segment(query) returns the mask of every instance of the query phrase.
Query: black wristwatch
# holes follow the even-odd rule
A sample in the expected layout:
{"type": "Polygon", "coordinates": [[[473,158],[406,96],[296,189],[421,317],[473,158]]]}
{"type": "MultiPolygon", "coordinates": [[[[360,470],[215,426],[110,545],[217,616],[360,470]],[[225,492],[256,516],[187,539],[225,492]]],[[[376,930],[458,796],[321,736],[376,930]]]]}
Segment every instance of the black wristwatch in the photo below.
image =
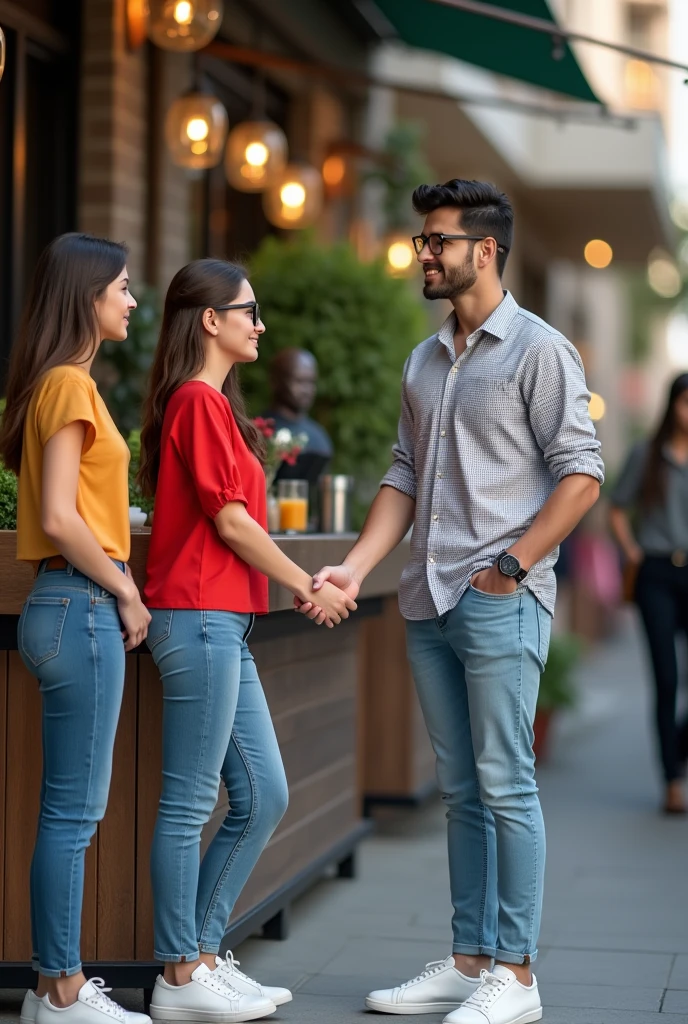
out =
{"type": "Polygon", "coordinates": [[[502,574],[515,580],[520,584],[528,576],[528,570],[522,568],[518,558],[509,552],[504,551],[497,556],[495,563],[502,574]]]}

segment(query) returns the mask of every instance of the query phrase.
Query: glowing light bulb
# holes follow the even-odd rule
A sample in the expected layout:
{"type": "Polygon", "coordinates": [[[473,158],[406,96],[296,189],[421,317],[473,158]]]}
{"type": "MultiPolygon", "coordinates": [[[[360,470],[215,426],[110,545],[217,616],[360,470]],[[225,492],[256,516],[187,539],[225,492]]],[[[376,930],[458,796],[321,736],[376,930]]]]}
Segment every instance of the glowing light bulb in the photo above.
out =
{"type": "Polygon", "coordinates": [[[178,0],[174,7],[173,16],[177,24],[187,26],[192,23],[194,16],[194,8],[192,3],[187,0],[178,0]]]}
{"type": "Polygon", "coordinates": [[[604,417],[606,410],[606,404],[604,399],[598,394],[592,392],[589,404],[589,415],[593,421],[599,421],[604,417]]]}
{"type": "Polygon", "coordinates": [[[388,249],[387,256],[389,265],[395,270],[406,270],[411,264],[414,257],[414,253],[410,244],[404,242],[398,241],[391,244],[388,249]]]}
{"type": "Polygon", "coordinates": [[[306,198],[306,189],[298,182],[291,181],[283,185],[280,191],[280,198],[283,206],[290,210],[295,210],[304,205],[306,198]]]}
{"type": "Polygon", "coordinates": [[[269,151],[266,145],[258,141],[250,143],[246,148],[245,153],[246,162],[252,167],[263,167],[267,162],[269,158],[269,151]]]}
{"type": "Polygon", "coordinates": [[[337,155],[331,155],[325,160],[322,170],[324,181],[328,186],[335,187],[343,182],[346,172],[346,164],[342,157],[337,155]]]}
{"type": "Polygon", "coordinates": [[[599,239],[593,239],[586,244],[584,251],[584,256],[587,263],[592,267],[596,269],[603,269],[609,266],[613,258],[613,251],[610,245],[606,241],[599,239]]]}
{"type": "Polygon", "coordinates": [[[208,122],[203,118],[196,117],[189,120],[186,126],[186,133],[189,139],[193,142],[200,142],[207,139],[210,130],[208,122]]]}

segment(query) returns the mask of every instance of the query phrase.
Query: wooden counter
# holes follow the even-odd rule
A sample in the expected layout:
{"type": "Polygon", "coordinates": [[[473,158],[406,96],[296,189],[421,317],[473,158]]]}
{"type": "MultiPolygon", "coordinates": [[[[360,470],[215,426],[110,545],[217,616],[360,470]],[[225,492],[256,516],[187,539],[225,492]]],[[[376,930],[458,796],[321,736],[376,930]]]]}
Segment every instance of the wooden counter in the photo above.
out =
{"type": "MultiPolygon", "coordinates": [[[[318,628],[294,611],[291,594],[276,586],[270,588],[270,615],[258,618],[250,642],[274,720],[290,787],[290,807],[248,882],[229,925],[227,944],[235,944],[260,929],[274,938],[284,934],[290,901],[334,863],[343,875],[352,875],[354,846],[369,827],[362,815],[366,790],[386,788],[393,797],[415,787],[418,771],[416,752],[400,750],[409,739],[399,727],[414,730],[418,712],[405,660],[403,630],[395,596],[409,547],[404,543],[368,577],[359,597],[359,612],[336,629],[318,628]]],[[[87,853],[82,952],[92,974],[102,972],[114,985],[150,988],[159,967],[153,964],[152,909],[148,857],[159,796],[162,697],[157,671],[149,654],[136,652],[128,656],[125,691],[115,750],[109,809],[87,853]]],[[[35,833],[41,773],[40,700],[35,678],[26,671],[16,649],[16,620],[33,581],[32,569],[15,561],[16,534],[0,531],[0,761],[7,769],[0,799],[0,986],[28,985],[31,950],[28,903],[28,873],[35,833]]],[[[354,536],[275,537],[285,552],[308,571],[340,562],[351,547],[354,536]]],[[[132,534],[131,568],[138,583],[142,585],[149,530],[132,534]]],[[[207,844],[227,810],[225,789],[203,838],[207,844]]]]}

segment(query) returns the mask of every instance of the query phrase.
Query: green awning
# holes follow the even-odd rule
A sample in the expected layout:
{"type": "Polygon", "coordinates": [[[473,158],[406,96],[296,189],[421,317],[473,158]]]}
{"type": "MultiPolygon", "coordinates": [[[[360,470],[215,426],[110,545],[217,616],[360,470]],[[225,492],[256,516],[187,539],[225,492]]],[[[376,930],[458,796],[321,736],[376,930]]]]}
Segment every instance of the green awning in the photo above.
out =
{"type": "MultiPolygon", "coordinates": [[[[373,0],[404,42],[415,47],[437,51],[496,72],[581,100],[599,102],[582,72],[570,47],[565,45],[562,59],[554,59],[552,38],[544,33],[477,14],[448,7],[429,0],[373,0]]],[[[546,0],[483,0],[495,6],[556,23],[546,0]]]]}

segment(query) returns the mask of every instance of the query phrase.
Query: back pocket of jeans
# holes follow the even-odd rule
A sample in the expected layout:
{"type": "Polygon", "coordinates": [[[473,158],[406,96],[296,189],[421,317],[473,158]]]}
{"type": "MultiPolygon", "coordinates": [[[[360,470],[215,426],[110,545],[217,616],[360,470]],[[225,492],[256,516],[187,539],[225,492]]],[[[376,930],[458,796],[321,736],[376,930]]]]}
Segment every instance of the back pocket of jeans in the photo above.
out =
{"type": "Polygon", "coordinates": [[[164,610],[150,609],[151,621],[146,639],[146,644],[151,652],[160,643],[164,640],[168,639],[170,635],[173,614],[173,610],[164,610]]]}
{"type": "Polygon", "coordinates": [[[59,654],[64,624],[71,598],[37,595],[29,598],[21,616],[18,641],[21,653],[32,666],[37,667],[59,654]]]}

